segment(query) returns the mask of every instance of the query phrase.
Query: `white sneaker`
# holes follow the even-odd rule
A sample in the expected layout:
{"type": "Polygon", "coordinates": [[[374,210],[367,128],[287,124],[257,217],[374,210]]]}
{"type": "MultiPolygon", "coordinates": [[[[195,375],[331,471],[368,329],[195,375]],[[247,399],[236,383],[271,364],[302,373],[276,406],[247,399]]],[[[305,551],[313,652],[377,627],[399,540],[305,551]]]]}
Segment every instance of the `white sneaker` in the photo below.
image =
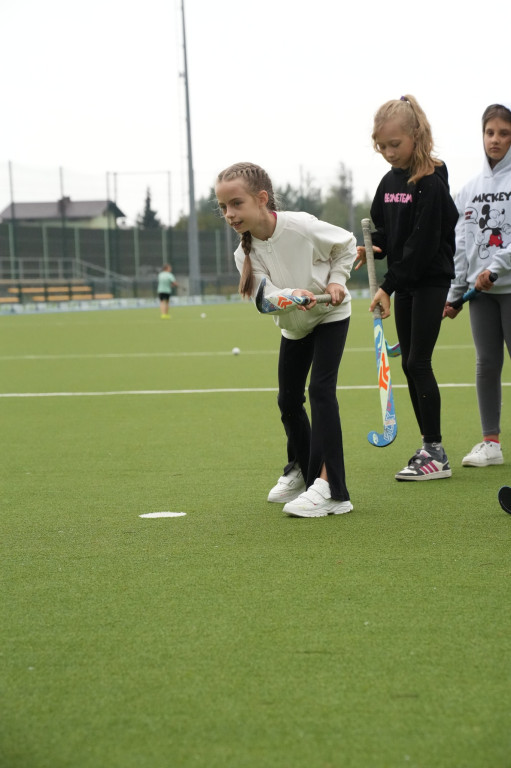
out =
{"type": "Polygon", "coordinates": [[[341,514],[349,512],[354,508],[350,501],[335,501],[331,499],[329,483],[321,478],[317,478],[312,486],[293,501],[291,501],[284,506],[283,511],[291,516],[304,518],[321,517],[333,514],[341,514]]]}
{"type": "Polygon", "coordinates": [[[503,463],[503,455],[501,447],[499,443],[484,441],[475,446],[462,460],[462,466],[483,467],[493,465],[499,465],[503,463]]]}
{"type": "Polygon", "coordinates": [[[267,500],[270,502],[283,503],[291,501],[297,498],[305,489],[305,482],[300,468],[295,465],[288,474],[280,477],[276,485],[269,492],[267,500]]]}

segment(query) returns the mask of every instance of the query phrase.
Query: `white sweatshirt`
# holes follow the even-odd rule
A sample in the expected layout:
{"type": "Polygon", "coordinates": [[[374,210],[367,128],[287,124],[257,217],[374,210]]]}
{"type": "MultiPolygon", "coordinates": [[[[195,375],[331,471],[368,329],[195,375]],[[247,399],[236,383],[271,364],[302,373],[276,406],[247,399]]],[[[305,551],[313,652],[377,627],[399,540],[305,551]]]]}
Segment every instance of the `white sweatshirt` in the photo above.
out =
{"type": "MultiPolygon", "coordinates": [[[[307,212],[277,212],[276,228],[272,236],[265,241],[252,237],[251,259],[255,278],[253,299],[262,278],[266,278],[265,295],[270,297],[282,293],[290,294],[297,289],[308,290],[316,294],[324,293],[328,283],[336,283],[345,287],[356,255],[356,241],[352,234],[341,228],[319,220],[307,212]]],[[[317,324],[339,321],[351,315],[351,296],[346,290],[346,297],[339,306],[316,305],[313,309],[305,311],[295,310],[282,314],[274,314],[274,321],[280,328],[283,336],[290,339],[300,339],[307,335],[317,324]]],[[[245,256],[241,243],[234,254],[237,268],[241,275],[245,256]]]]}
{"type": "MultiPolygon", "coordinates": [[[[448,296],[448,301],[453,301],[462,296],[467,289],[474,287],[478,275],[486,269],[497,273],[498,279],[492,289],[492,293],[511,293],[511,147],[502,160],[492,169],[485,154],[482,173],[468,182],[456,197],[456,203],[460,217],[456,229],[456,252],[454,257],[456,276],[452,283],[448,296]]],[[[510,110],[511,105],[503,104],[510,110]]]]}

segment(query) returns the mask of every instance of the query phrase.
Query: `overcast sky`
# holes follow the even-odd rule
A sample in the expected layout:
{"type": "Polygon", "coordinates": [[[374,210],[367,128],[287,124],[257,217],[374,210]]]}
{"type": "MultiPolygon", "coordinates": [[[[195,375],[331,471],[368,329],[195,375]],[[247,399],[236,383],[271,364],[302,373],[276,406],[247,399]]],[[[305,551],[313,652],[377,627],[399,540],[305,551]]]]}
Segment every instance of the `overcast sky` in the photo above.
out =
{"type": "MultiPolygon", "coordinates": [[[[371,196],[388,166],[371,148],[372,117],[379,104],[408,92],[416,96],[430,119],[438,152],[448,165],[453,193],[480,169],[482,161],[481,112],[491,102],[511,99],[511,92],[499,30],[508,35],[511,5],[505,2],[494,17],[480,3],[434,0],[424,3],[395,0],[391,3],[354,0],[233,0],[221,3],[210,0],[185,0],[192,139],[196,197],[207,196],[218,171],[234,162],[248,160],[266,167],[276,186],[297,185],[308,175],[325,191],[335,179],[341,162],[352,170],[356,199],[371,196]]],[[[10,202],[9,161],[16,201],[56,200],[62,190],[73,199],[111,198],[117,178],[117,203],[132,219],[143,207],[146,187],[152,188],[153,204],[165,223],[188,209],[187,157],[181,16],[181,0],[87,0],[86,4],[60,0],[1,0],[2,119],[0,157],[0,211],[10,202]]]]}

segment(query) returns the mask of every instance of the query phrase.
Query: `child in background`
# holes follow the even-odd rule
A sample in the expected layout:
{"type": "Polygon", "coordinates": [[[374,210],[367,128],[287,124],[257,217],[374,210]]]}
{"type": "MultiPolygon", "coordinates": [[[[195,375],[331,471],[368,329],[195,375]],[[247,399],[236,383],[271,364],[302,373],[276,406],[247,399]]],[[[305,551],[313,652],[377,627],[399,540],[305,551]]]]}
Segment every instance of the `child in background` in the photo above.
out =
{"type": "MultiPolygon", "coordinates": [[[[489,105],[482,116],[483,143],[485,154],[483,170],[461,190],[456,199],[459,216],[456,232],[455,277],[448,296],[449,302],[459,298],[470,287],[482,291],[470,305],[470,320],[476,351],[476,385],[483,439],[462,460],[462,466],[482,467],[504,463],[500,441],[500,422],[502,398],[501,376],[504,362],[504,343],[511,354],[511,103],[489,105]],[[495,283],[489,279],[492,272],[498,275],[495,283]]],[[[454,319],[459,312],[447,303],[444,314],[454,319]]]]}
{"type": "Polygon", "coordinates": [[[171,265],[165,263],[158,275],[158,282],[157,291],[160,302],[160,309],[161,319],[170,319],[169,308],[170,297],[172,293],[173,288],[179,286],[174,275],[173,276],[171,265]]]}
{"type": "Polygon", "coordinates": [[[351,311],[351,298],[345,286],[356,255],[355,238],[348,232],[302,212],[278,212],[271,180],[263,169],[251,163],[238,163],[220,172],[216,182],[216,194],[220,209],[227,222],[241,237],[241,242],[235,253],[235,263],[241,275],[239,291],[245,297],[254,297],[262,278],[266,278],[266,296],[285,293],[310,297],[310,304],[285,314],[276,314],[274,318],[281,331],[281,338],[278,368],[278,404],[287,438],[287,464],[282,475],[267,497],[269,502],[285,502],[284,511],[290,516],[307,518],[346,513],[353,509],[346,486],[341,425],[336,390],[338,371],[345,344],[351,311]],[[306,383],[309,371],[310,422],[304,406],[306,383]],[[332,301],[327,305],[317,304],[314,294],[329,293],[332,301]]]}
{"type": "MultiPolygon", "coordinates": [[[[401,481],[431,480],[450,477],[452,473],[442,442],[441,427],[441,398],[432,367],[432,355],[438,336],[449,285],[454,274],[453,259],[455,247],[454,232],[458,214],[449,191],[446,165],[434,156],[431,128],[425,114],[413,96],[408,95],[386,102],[375,114],[372,138],[374,147],[392,167],[379,184],[371,209],[371,216],[375,229],[373,240],[377,259],[387,257],[388,271],[370,306],[371,311],[380,303],[383,319],[390,315],[391,297],[393,293],[396,328],[402,355],[402,365],[407,381],[410,397],[422,439],[422,445],[395,478],[401,481]]],[[[365,262],[365,248],[359,246],[357,269],[365,262]]]]}

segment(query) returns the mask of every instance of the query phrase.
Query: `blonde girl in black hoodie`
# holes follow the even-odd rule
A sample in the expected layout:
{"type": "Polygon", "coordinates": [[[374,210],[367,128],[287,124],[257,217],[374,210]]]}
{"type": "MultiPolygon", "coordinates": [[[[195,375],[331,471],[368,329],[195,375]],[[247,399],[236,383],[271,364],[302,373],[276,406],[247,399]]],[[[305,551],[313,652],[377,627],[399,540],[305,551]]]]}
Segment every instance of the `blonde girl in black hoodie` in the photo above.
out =
{"type": "MultiPolygon", "coordinates": [[[[392,167],[381,180],[372,203],[371,216],[374,226],[373,241],[377,258],[387,258],[387,271],[370,307],[371,311],[380,303],[383,318],[390,316],[391,296],[394,295],[394,310],[397,333],[401,348],[403,370],[406,377],[410,396],[422,439],[422,444],[403,469],[394,476],[401,481],[431,480],[450,477],[452,473],[442,442],[440,413],[441,409],[440,394],[432,367],[432,355],[439,333],[445,303],[451,280],[454,275],[455,227],[459,215],[449,192],[446,164],[435,157],[431,128],[425,114],[413,96],[407,95],[381,105],[375,115],[372,138],[374,147],[392,167]]],[[[357,269],[365,260],[365,249],[359,246],[357,269]]]]}

